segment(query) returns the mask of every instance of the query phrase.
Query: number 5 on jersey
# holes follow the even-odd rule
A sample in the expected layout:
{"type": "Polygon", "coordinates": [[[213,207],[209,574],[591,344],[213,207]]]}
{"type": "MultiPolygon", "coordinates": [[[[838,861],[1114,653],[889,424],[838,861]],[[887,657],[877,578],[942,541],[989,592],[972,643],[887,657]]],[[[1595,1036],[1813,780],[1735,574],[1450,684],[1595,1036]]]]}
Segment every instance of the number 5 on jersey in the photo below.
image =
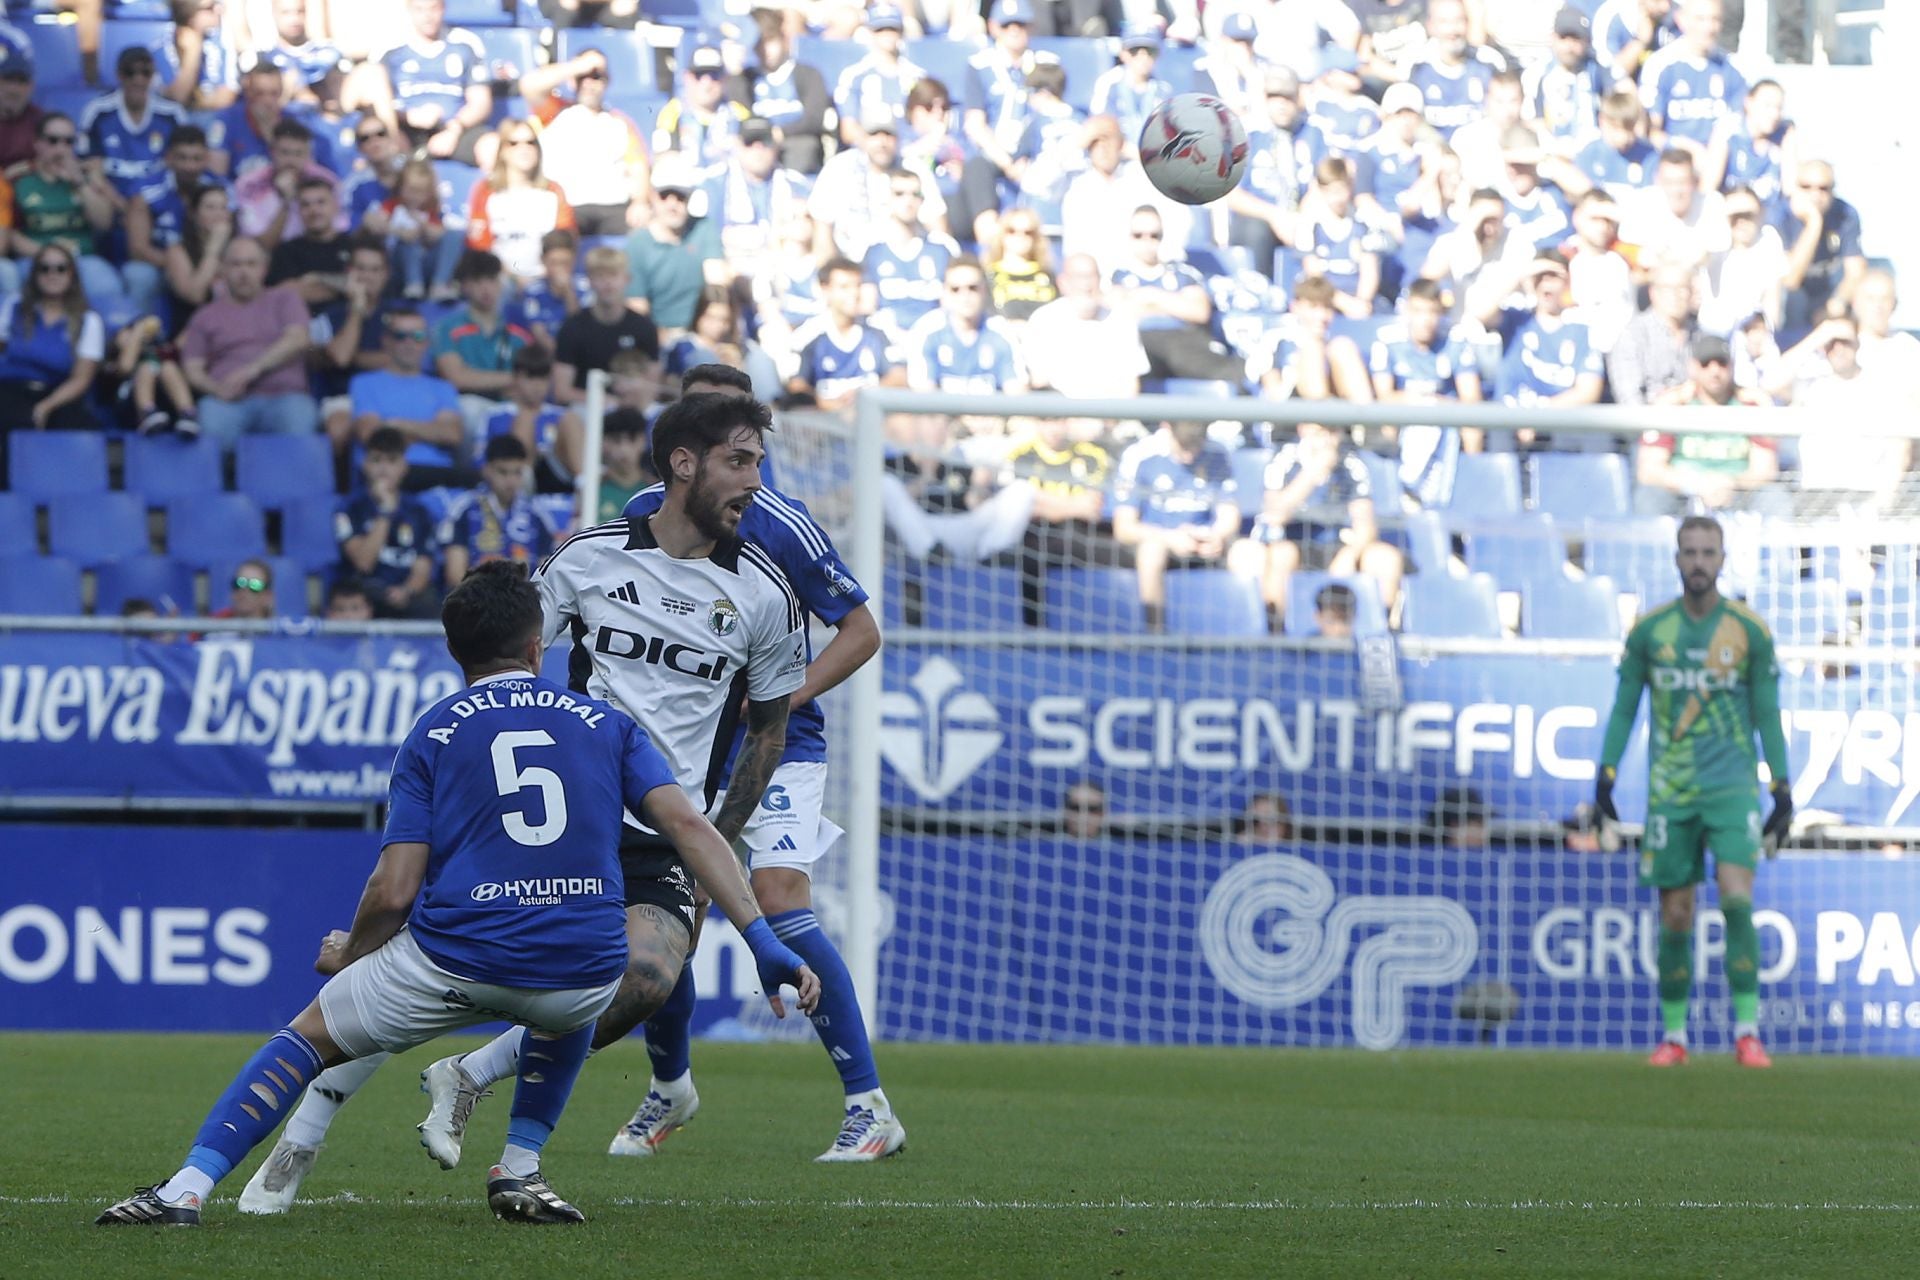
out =
{"type": "Polygon", "coordinates": [[[501,820],[507,835],[518,844],[535,847],[547,845],[559,839],[566,829],[568,815],[564,788],[559,775],[549,769],[538,766],[518,767],[516,749],[555,746],[555,739],[545,730],[501,732],[494,737],[491,746],[491,757],[498,794],[503,798],[512,796],[529,787],[538,788],[546,819],[537,825],[530,824],[524,811],[503,814],[501,820]]]}

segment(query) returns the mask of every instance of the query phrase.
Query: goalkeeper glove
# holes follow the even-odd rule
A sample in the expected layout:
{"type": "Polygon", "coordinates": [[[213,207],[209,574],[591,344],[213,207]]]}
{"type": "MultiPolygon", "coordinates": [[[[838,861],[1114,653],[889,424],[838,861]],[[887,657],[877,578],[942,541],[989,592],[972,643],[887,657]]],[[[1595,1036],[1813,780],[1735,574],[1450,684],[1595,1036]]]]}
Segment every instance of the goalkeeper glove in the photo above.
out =
{"type": "Polygon", "coordinates": [[[1612,798],[1613,787],[1616,777],[1616,767],[1603,765],[1598,769],[1595,790],[1595,808],[1601,818],[1610,823],[1616,823],[1620,820],[1612,798]]]}
{"type": "Polygon", "coordinates": [[[778,993],[783,985],[789,985],[801,992],[804,1001],[812,974],[806,968],[804,960],[776,937],[762,916],[754,920],[740,934],[752,953],[762,992],[778,1007],[778,993]]]}
{"type": "Polygon", "coordinates": [[[1780,844],[1790,833],[1794,811],[1790,782],[1782,780],[1772,783],[1770,790],[1774,806],[1763,827],[1763,845],[1766,855],[1770,858],[1776,855],[1780,844]]]}

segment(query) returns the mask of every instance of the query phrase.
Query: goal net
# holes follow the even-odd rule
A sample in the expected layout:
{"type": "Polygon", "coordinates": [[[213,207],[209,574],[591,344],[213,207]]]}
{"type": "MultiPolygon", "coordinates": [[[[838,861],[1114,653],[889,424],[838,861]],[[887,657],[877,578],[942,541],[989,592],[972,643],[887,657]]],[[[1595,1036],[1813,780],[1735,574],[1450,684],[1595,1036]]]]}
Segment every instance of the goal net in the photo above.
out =
{"type": "MultiPolygon", "coordinates": [[[[870,393],[856,421],[788,414],[773,445],[780,486],[812,507],[879,604],[887,647],[829,706],[836,820],[853,834],[821,870],[823,914],[849,954],[877,1029],[889,1038],[1250,1044],[1640,1046],[1654,1033],[1654,895],[1637,887],[1637,827],[1645,796],[1644,716],[1620,772],[1625,848],[1605,853],[1589,804],[1620,638],[1637,611],[1678,594],[1672,547],[1685,500],[1635,493],[1631,450],[1651,417],[1597,409],[1554,424],[1578,452],[1461,455],[1447,492],[1403,498],[1392,407],[1345,408],[1334,470],[1356,478],[1333,506],[1278,510],[1269,498],[1303,462],[1302,406],[1168,400],[1078,406],[870,393]],[[1116,529],[1123,508],[1170,529],[1164,575],[1141,572],[1143,534],[1116,529]],[[1377,528],[1361,529],[1349,498],[1373,493],[1377,528]]],[[[1754,608],[1774,632],[1800,825],[1786,852],[1760,870],[1765,1032],[1783,1050],[1905,1052],[1920,1047],[1920,883],[1905,853],[1920,811],[1920,706],[1913,687],[1917,541],[1909,526],[1799,502],[1790,478],[1723,515],[1729,542],[1722,591],[1754,608]]],[[[1710,1046],[1727,1038],[1721,923],[1711,885],[1700,899],[1695,1037],[1710,1046]]],[[[1658,414],[1660,429],[1699,430],[1685,410],[1658,414]]],[[[1764,429],[1791,438],[1796,423],[1774,413],[1764,429]]],[[[1477,405],[1480,426],[1518,426],[1477,405]]]]}

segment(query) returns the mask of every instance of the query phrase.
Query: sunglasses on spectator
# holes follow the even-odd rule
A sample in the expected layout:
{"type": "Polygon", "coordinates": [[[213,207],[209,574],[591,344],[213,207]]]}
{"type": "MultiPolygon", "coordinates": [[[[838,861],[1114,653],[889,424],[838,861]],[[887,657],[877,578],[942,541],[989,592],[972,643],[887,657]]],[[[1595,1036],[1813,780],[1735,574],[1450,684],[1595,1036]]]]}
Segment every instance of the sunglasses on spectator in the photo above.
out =
{"type": "Polygon", "coordinates": [[[1730,367],[1730,359],[1716,356],[1697,362],[1704,368],[1713,366],[1730,367]]]}
{"type": "Polygon", "coordinates": [[[1822,184],[1818,183],[1800,182],[1798,185],[1801,190],[1810,192],[1831,193],[1835,186],[1831,183],[1822,184]]]}
{"type": "Polygon", "coordinates": [[[35,273],[41,275],[66,275],[71,273],[72,268],[69,263],[59,260],[49,260],[34,264],[35,273]]]}
{"type": "Polygon", "coordinates": [[[76,141],[77,135],[72,133],[63,133],[59,134],[40,134],[40,140],[50,145],[63,146],[72,146],[76,141]]]}
{"type": "Polygon", "coordinates": [[[388,137],[388,130],[383,126],[377,126],[370,129],[356,133],[356,142],[362,144],[371,140],[388,137]]]}
{"type": "Polygon", "coordinates": [[[716,68],[701,68],[693,71],[693,77],[701,79],[718,79],[723,78],[725,72],[716,68]]]}
{"type": "Polygon", "coordinates": [[[127,68],[121,72],[119,78],[123,80],[132,79],[151,79],[155,74],[155,68],[150,64],[137,64],[127,68]]]}
{"type": "Polygon", "coordinates": [[[1130,233],[1132,239],[1141,240],[1152,240],[1156,241],[1162,239],[1162,232],[1157,230],[1135,230],[1130,233]]]}
{"type": "Polygon", "coordinates": [[[1104,802],[1098,801],[1083,801],[1070,799],[1065,802],[1065,807],[1069,812],[1095,814],[1104,813],[1106,808],[1104,802]]]}
{"type": "Polygon", "coordinates": [[[689,195],[688,191],[677,189],[662,189],[655,192],[662,199],[672,199],[684,203],[688,201],[689,195]]]}
{"type": "Polygon", "coordinates": [[[951,293],[978,293],[983,291],[983,284],[977,281],[961,283],[949,283],[945,286],[947,291],[951,293]]]}
{"type": "Polygon", "coordinates": [[[266,578],[254,576],[236,576],[233,580],[232,585],[234,589],[257,593],[266,591],[271,586],[266,578]]]}
{"type": "Polygon", "coordinates": [[[532,136],[525,136],[505,140],[503,144],[510,147],[533,146],[538,146],[538,139],[532,136]]]}
{"type": "Polygon", "coordinates": [[[581,80],[603,80],[607,79],[607,74],[604,69],[594,68],[581,73],[578,78],[581,80]]]}
{"type": "Polygon", "coordinates": [[[1758,210],[1742,208],[1728,210],[1729,221],[1755,221],[1758,217],[1758,210]]]}
{"type": "Polygon", "coordinates": [[[396,341],[422,341],[426,339],[427,333],[426,328],[388,328],[387,333],[396,341]]]}

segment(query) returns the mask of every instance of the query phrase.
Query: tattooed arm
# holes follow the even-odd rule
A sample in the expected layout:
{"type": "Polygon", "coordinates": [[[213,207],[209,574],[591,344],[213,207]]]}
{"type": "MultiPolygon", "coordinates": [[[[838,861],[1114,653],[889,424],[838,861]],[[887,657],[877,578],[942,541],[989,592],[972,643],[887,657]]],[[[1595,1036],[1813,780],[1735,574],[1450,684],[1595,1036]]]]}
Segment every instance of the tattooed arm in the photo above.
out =
{"type": "Polygon", "coordinates": [[[760,800],[783,753],[791,701],[790,697],[782,696],[769,701],[749,701],[746,732],[735,761],[725,800],[712,823],[729,843],[737,839],[760,800]]]}

